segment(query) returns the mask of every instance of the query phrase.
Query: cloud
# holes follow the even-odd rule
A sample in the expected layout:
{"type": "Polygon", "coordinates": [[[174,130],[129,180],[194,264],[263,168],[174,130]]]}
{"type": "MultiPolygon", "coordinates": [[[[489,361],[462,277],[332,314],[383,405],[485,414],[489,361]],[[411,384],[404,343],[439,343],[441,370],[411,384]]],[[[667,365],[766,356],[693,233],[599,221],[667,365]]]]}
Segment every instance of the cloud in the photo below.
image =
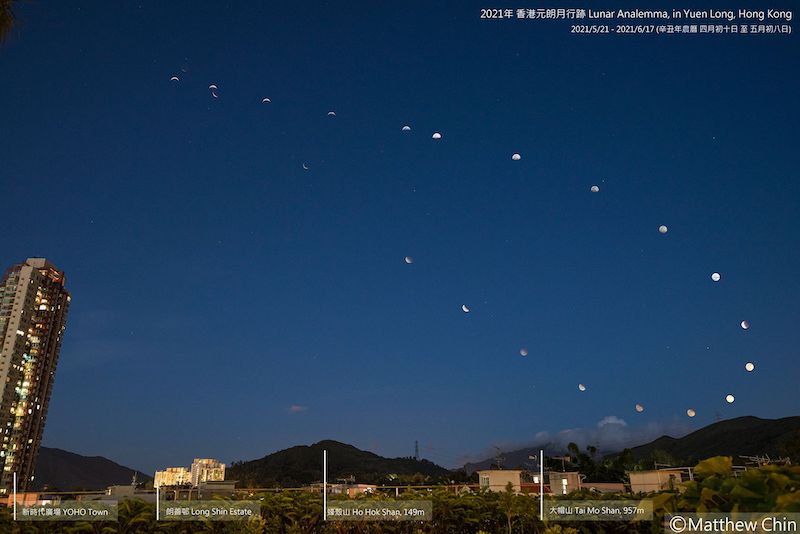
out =
{"type": "Polygon", "coordinates": [[[652,422],[639,426],[629,426],[625,420],[615,415],[608,415],[599,420],[594,426],[569,428],[557,432],[539,431],[530,440],[510,442],[498,442],[475,455],[470,455],[470,461],[480,461],[493,457],[496,453],[495,445],[505,453],[510,464],[517,462],[524,461],[528,453],[527,449],[545,449],[547,455],[558,454],[566,451],[568,443],[575,442],[582,451],[589,445],[596,446],[601,454],[618,453],[625,448],[646,444],[663,435],[679,438],[692,431],[692,427],[686,422],[676,418],[664,421],[652,422]],[[520,451],[520,455],[513,457],[513,451],[520,451]]]}
{"type": "Polygon", "coordinates": [[[290,414],[294,414],[303,412],[307,411],[308,407],[294,404],[287,409],[290,414]]]}
{"type": "Polygon", "coordinates": [[[622,419],[614,415],[610,415],[605,417],[598,422],[597,425],[598,428],[602,428],[608,425],[618,425],[626,427],[628,426],[626,422],[622,419]]]}

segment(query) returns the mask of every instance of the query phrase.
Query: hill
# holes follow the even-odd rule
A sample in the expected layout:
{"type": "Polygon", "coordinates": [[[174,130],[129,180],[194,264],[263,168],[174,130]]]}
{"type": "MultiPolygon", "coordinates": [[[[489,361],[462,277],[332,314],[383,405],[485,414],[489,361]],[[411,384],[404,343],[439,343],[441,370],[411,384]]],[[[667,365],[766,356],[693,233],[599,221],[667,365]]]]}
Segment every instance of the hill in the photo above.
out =
{"type": "Polygon", "coordinates": [[[651,442],[631,449],[634,459],[651,459],[654,453],[665,453],[678,461],[692,461],[721,455],[738,457],[745,456],[768,455],[774,458],[787,454],[785,447],[788,442],[795,437],[800,430],[800,416],[789,417],[778,419],[762,419],[750,415],[714,423],[680,438],[662,436],[651,442]]]}
{"type": "Polygon", "coordinates": [[[296,487],[322,481],[322,450],[328,450],[328,480],[332,482],[339,478],[353,477],[360,483],[389,482],[388,475],[395,474],[400,481],[416,478],[419,482],[445,480],[451,475],[450,471],[427,460],[418,461],[411,458],[385,458],[371,452],[360,450],[351,445],[331,440],[326,440],[307,446],[296,446],[270,454],[260,459],[243,462],[236,462],[226,470],[226,479],[239,481],[239,487],[296,487]]]}
{"type": "MultiPolygon", "coordinates": [[[[652,460],[655,454],[661,462],[671,463],[692,464],[698,460],[720,455],[739,457],[744,456],[768,455],[773,458],[788,455],[786,446],[789,441],[797,438],[800,427],[800,416],[777,419],[763,419],[751,416],[745,416],[714,423],[679,438],[664,435],[648,443],[631,447],[631,452],[634,460],[652,460]]],[[[551,457],[566,454],[566,447],[549,443],[542,444],[502,453],[504,468],[514,468],[519,467],[533,469],[538,465],[536,460],[529,460],[529,456],[537,455],[540,448],[544,448],[546,456],[551,457]]],[[[497,461],[493,458],[488,458],[478,462],[465,464],[464,469],[468,474],[480,469],[488,469],[497,461]]],[[[613,459],[620,455],[620,451],[608,451],[604,458],[613,459]]],[[[559,467],[558,461],[548,460],[548,467],[559,467]]],[[[583,451],[587,443],[578,443],[579,448],[583,451]]]]}
{"type": "Polygon", "coordinates": [[[135,472],[139,483],[153,479],[143,473],[121,465],[101,456],[84,456],[56,448],[40,447],[35,469],[34,489],[48,488],[68,491],[77,490],[102,490],[113,484],[130,484],[135,472]]]}

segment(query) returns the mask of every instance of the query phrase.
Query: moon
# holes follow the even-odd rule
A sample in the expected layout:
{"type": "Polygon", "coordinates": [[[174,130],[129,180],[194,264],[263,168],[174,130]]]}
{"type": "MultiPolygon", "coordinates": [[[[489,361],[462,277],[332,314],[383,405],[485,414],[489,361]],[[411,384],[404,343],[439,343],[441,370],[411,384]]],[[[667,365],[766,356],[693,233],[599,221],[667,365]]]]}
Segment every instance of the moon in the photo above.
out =
{"type": "Polygon", "coordinates": [[[305,170],[309,170],[309,166],[305,163],[302,163],[302,168],[305,170]]]}
{"type": "Polygon", "coordinates": [[[727,403],[732,404],[735,400],[735,399],[734,395],[730,394],[728,394],[725,399],[727,403]]]}
{"type": "Polygon", "coordinates": [[[661,225],[658,230],[661,234],[666,234],[668,231],[668,227],[665,225],[661,225]]]}
{"type": "Polygon", "coordinates": [[[464,313],[469,313],[470,311],[469,307],[465,304],[462,304],[461,308],[464,313]]]}
{"type": "Polygon", "coordinates": [[[695,410],[690,408],[686,412],[688,417],[695,417],[696,413],[695,410]]]}
{"type": "Polygon", "coordinates": [[[635,407],[636,412],[641,413],[645,410],[644,409],[643,405],[639,404],[636,404],[635,407]]]}
{"type": "Polygon", "coordinates": [[[755,366],[752,362],[748,362],[745,364],[745,368],[747,372],[751,372],[754,371],[755,366]]]}
{"type": "Polygon", "coordinates": [[[748,330],[750,327],[749,321],[745,320],[742,320],[740,324],[741,328],[745,330],[748,330]]]}
{"type": "Polygon", "coordinates": [[[521,155],[518,153],[514,153],[512,156],[512,160],[514,161],[518,161],[521,160],[521,155]]]}
{"type": "Polygon", "coordinates": [[[524,357],[528,355],[528,349],[523,347],[519,350],[519,354],[524,357]]]}
{"type": "Polygon", "coordinates": [[[330,111],[326,114],[330,117],[335,117],[336,115],[337,114],[333,111],[330,111]]]}
{"type": "Polygon", "coordinates": [[[178,76],[174,76],[174,74],[170,79],[170,81],[176,82],[180,80],[179,79],[178,76]]]}
{"type": "Polygon", "coordinates": [[[587,390],[587,388],[583,383],[579,383],[578,386],[579,391],[583,392],[587,390]]]}
{"type": "Polygon", "coordinates": [[[403,131],[411,131],[411,127],[407,125],[405,125],[400,129],[403,131]]]}
{"type": "Polygon", "coordinates": [[[266,97],[264,98],[263,98],[261,102],[264,103],[271,103],[271,99],[266,97]]]}
{"type": "Polygon", "coordinates": [[[442,134],[438,132],[434,132],[432,136],[432,139],[436,140],[440,140],[442,138],[442,134]]]}
{"type": "Polygon", "coordinates": [[[595,193],[599,192],[600,189],[599,186],[595,185],[592,185],[590,189],[591,191],[591,192],[595,193]]]}
{"type": "Polygon", "coordinates": [[[405,263],[408,264],[412,264],[413,262],[413,258],[410,256],[405,256],[404,259],[405,263]]]}
{"type": "Polygon", "coordinates": [[[720,281],[721,277],[720,273],[716,272],[715,272],[711,274],[711,277],[712,281],[716,282],[720,281]]]}

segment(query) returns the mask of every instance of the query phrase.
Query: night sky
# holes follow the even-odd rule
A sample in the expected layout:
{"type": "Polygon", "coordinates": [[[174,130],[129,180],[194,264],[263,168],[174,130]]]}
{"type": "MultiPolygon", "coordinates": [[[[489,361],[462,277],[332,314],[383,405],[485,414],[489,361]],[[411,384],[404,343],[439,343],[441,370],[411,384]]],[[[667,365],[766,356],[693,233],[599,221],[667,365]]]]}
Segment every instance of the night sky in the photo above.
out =
{"type": "MultiPolygon", "coordinates": [[[[73,299],[42,444],[110,459],[145,471],[190,463],[195,456],[244,461],[290,446],[334,438],[388,456],[411,455],[417,439],[423,456],[451,467],[496,445],[509,448],[572,428],[594,434],[601,419],[633,439],[697,429],[723,417],[799,415],[800,182],[797,169],[800,78],[797,36],[570,36],[568,22],[480,21],[481,7],[552,7],[429,3],[185,2],[20,2],[18,28],[0,51],[0,177],[2,202],[1,267],[42,255],[64,270],[73,299]]],[[[710,1],[699,7],[732,7],[710,1]]]]}

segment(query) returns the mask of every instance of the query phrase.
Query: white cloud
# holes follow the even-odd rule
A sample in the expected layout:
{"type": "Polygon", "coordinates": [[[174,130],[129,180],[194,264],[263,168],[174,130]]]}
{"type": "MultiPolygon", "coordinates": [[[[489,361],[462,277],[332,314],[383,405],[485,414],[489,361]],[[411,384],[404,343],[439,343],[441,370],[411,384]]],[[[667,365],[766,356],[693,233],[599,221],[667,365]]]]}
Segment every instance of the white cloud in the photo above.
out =
{"type": "Polygon", "coordinates": [[[287,409],[290,414],[294,414],[303,412],[307,411],[308,407],[294,404],[287,409]]]}
{"type": "Polygon", "coordinates": [[[626,427],[628,426],[626,422],[622,419],[614,415],[609,415],[600,420],[597,424],[597,428],[602,428],[607,425],[618,425],[626,427]]]}

